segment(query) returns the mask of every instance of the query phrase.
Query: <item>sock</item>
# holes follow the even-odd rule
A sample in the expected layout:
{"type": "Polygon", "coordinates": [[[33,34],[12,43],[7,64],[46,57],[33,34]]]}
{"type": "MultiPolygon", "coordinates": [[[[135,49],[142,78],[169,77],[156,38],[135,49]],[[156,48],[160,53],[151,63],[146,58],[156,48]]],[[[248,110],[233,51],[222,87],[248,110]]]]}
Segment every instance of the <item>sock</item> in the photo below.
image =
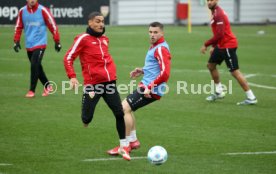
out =
{"type": "Polygon", "coordinates": [[[128,147],[129,146],[129,142],[125,139],[120,139],[120,147],[128,147]]]}
{"type": "Polygon", "coordinates": [[[221,82],[217,83],[215,83],[215,92],[218,93],[222,93],[223,91],[221,82]]]}
{"type": "Polygon", "coordinates": [[[248,99],[252,100],[256,98],[252,91],[253,90],[249,90],[245,92],[248,99]]]}
{"type": "Polygon", "coordinates": [[[132,142],[132,137],[130,136],[126,136],[126,140],[129,142],[132,142]]]}
{"type": "Polygon", "coordinates": [[[136,130],[132,130],[134,131],[131,131],[130,135],[131,137],[131,141],[129,142],[133,142],[137,140],[136,130]]]}

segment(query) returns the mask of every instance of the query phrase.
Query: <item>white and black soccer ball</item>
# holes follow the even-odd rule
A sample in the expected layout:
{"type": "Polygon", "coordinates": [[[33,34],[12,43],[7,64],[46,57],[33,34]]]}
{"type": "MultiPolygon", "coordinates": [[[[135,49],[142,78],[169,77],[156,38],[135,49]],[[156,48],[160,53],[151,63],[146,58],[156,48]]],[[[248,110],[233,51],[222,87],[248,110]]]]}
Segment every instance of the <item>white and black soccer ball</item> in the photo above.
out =
{"type": "Polygon", "coordinates": [[[156,165],[160,165],[166,162],[168,157],[168,155],[166,149],[161,146],[153,146],[148,152],[147,157],[148,161],[152,164],[156,165]]]}

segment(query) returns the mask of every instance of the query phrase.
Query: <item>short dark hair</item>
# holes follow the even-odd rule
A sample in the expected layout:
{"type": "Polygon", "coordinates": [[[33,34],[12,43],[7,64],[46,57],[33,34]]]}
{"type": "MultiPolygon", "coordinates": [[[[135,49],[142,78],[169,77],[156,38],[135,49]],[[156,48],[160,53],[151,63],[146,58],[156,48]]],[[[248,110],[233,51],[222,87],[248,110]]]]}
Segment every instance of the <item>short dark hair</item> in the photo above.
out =
{"type": "Polygon", "coordinates": [[[159,27],[162,31],[164,27],[164,25],[162,23],[158,22],[153,22],[149,24],[149,27],[159,27]]]}
{"type": "Polygon", "coordinates": [[[88,15],[88,20],[92,20],[97,16],[102,16],[104,15],[99,12],[96,11],[91,13],[88,15]]]}

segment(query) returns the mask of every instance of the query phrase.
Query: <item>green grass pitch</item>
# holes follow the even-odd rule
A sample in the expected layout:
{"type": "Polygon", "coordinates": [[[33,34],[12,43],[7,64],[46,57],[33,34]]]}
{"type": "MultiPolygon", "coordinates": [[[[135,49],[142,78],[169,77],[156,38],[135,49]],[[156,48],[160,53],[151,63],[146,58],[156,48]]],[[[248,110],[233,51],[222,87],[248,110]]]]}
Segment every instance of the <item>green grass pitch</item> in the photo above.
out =
{"type": "MultiPolygon", "coordinates": [[[[28,89],[30,67],[24,47],[18,54],[13,51],[13,27],[0,27],[0,81],[0,174],[107,174],[111,173],[130,174],[151,173],[166,174],[274,174],[276,170],[276,154],[240,155],[226,155],[226,153],[243,152],[271,152],[276,151],[276,55],[276,26],[233,26],[233,30],[239,41],[238,55],[241,71],[245,74],[256,74],[247,80],[259,86],[251,86],[258,99],[259,103],[255,106],[236,106],[236,103],[245,99],[245,94],[234,79],[228,72],[225,64],[219,67],[221,74],[222,83],[227,84],[232,79],[232,94],[227,95],[224,100],[211,103],[205,101],[207,94],[191,94],[192,85],[205,84],[210,84],[210,76],[206,68],[208,55],[200,55],[199,50],[203,42],[211,36],[211,31],[209,27],[193,27],[193,32],[188,35],[186,27],[170,26],[165,27],[166,38],[171,48],[172,57],[171,76],[169,82],[170,92],[159,101],[136,112],[137,124],[137,133],[141,143],[141,148],[132,152],[131,157],[145,157],[149,148],[155,145],[160,145],[166,148],[169,154],[168,161],[162,166],[153,166],[145,159],[137,159],[129,162],[122,160],[113,160],[84,162],[85,159],[102,159],[113,158],[105,154],[107,150],[118,144],[118,138],[115,128],[115,120],[111,112],[102,99],[97,106],[93,121],[88,129],[83,128],[80,118],[81,96],[81,89],[77,95],[72,91],[68,91],[63,95],[61,89],[62,81],[68,80],[63,67],[63,58],[66,52],[73,42],[74,37],[85,30],[85,26],[76,26],[72,27],[60,27],[62,49],[60,53],[55,52],[52,37],[49,33],[48,47],[43,60],[44,68],[49,79],[56,82],[59,88],[56,93],[46,98],[42,97],[42,85],[38,82],[36,97],[28,100],[24,96],[28,89]],[[187,81],[189,94],[182,92],[177,94],[177,81],[187,81]],[[264,30],[266,34],[256,34],[260,30],[264,30]]],[[[148,26],[113,27],[107,26],[106,34],[110,39],[110,51],[117,65],[118,84],[129,84],[129,73],[133,68],[143,66],[145,54],[149,46],[147,30],[148,26]]],[[[82,82],[79,60],[75,64],[78,77],[82,82]]],[[[122,100],[127,94],[121,94],[122,100]]],[[[20,45],[24,46],[23,37],[20,45]]],[[[122,157],[112,157],[117,159],[122,157]]]]}

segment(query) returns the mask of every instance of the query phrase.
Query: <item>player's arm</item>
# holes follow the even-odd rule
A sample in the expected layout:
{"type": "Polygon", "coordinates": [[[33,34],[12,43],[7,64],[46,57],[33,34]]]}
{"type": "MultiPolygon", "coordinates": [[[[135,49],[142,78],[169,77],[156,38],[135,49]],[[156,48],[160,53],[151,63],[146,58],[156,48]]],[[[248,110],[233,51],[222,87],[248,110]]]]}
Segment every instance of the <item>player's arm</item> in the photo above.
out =
{"type": "Polygon", "coordinates": [[[152,81],[148,86],[149,91],[150,90],[156,86],[164,82],[167,82],[169,78],[170,74],[171,55],[166,47],[161,47],[157,48],[154,54],[154,56],[158,61],[160,69],[160,73],[157,77],[157,78],[152,81]]]}
{"type": "Polygon", "coordinates": [[[204,53],[206,52],[207,48],[208,47],[212,45],[214,47],[218,44],[219,40],[221,40],[223,38],[225,29],[225,24],[223,19],[223,15],[221,14],[216,14],[218,15],[214,18],[214,22],[216,23],[216,32],[215,30],[214,35],[211,39],[207,40],[201,48],[201,53],[205,54],[204,53]]]}
{"type": "Polygon", "coordinates": [[[16,22],[15,28],[14,39],[14,49],[17,53],[19,50],[20,48],[21,50],[20,40],[23,28],[24,28],[22,17],[22,9],[20,9],[16,22]]]}
{"type": "Polygon", "coordinates": [[[59,33],[58,28],[55,21],[53,16],[48,8],[44,7],[42,10],[42,14],[45,22],[48,28],[52,34],[53,35],[53,39],[55,43],[55,49],[58,53],[61,50],[60,37],[59,33]]]}
{"type": "Polygon", "coordinates": [[[84,36],[78,36],[80,37],[76,37],[73,44],[69,50],[66,53],[64,57],[64,64],[65,70],[67,75],[70,80],[70,85],[72,88],[76,87],[79,83],[76,77],[76,72],[75,74],[74,66],[73,64],[75,60],[79,55],[84,45],[84,42],[83,44],[82,40],[84,36]]]}

